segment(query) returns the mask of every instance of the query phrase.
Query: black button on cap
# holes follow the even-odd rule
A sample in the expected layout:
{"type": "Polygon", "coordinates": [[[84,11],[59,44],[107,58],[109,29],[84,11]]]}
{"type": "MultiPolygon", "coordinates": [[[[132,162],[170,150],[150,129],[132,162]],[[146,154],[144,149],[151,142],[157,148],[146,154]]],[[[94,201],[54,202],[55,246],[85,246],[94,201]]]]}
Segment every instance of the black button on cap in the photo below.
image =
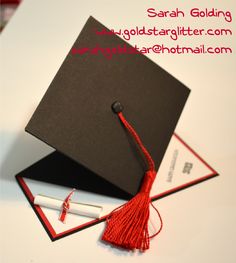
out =
{"type": "Polygon", "coordinates": [[[122,104],[118,101],[115,101],[112,105],[112,109],[114,113],[118,113],[122,112],[124,108],[122,104]]]}

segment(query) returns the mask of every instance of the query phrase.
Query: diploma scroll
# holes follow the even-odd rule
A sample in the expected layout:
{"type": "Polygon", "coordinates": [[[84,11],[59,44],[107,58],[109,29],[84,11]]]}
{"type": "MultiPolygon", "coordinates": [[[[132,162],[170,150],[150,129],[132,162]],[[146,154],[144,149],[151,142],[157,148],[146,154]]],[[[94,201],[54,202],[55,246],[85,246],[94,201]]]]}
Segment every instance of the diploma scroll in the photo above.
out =
{"type": "MultiPolygon", "coordinates": [[[[74,202],[70,202],[69,205],[68,213],[70,213],[88,217],[95,218],[99,218],[101,214],[102,210],[102,208],[103,207],[89,204],[78,203],[74,202]]],[[[34,204],[37,205],[57,210],[62,210],[63,200],[57,199],[50,197],[42,195],[36,195],[34,199],[34,204]]]]}

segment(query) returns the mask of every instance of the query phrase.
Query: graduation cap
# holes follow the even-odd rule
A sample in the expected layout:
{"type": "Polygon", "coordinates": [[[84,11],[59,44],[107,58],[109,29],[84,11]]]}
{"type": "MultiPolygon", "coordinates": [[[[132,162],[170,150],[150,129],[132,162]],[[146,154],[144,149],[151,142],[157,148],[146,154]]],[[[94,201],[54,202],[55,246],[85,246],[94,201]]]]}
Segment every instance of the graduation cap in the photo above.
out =
{"type": "Polygon", "coordinates": [[[113,212],[103,236],[103,239],[117,245],[130,249],[137,248],[144,250],[149,247],[149,237],[146,225],[143,234],[137,234],[140,238],[132,234],[137,225],[129,220],[131,225],[126,238],[122,237],[126,227],[117,226],[117,219],[123,224],[124,213],[131,217],[130,210],[134,211],[137,218],[145,217],[147,223],[149,212],[149,198],[148,191],[154,179],[183,108],[189,94],[189,89],[179,81],[142,54],[134,51],[130,45],[114,34],[98,34],[98,32],[110,32],[107,28],[92,17],[90,17],[70,50],[29,122],[25,130],[57,150],[43,159],[24,172],[23,176],[52,183],[128,199],[132,197],[131,202],[135,203],[141,209],[131,209],[130,200],[124,208],[113,212]],[[137,201],[137,196],[143,195],[144,191],[146,197],[137,201]],[[116,231],[116,240],[109,237],[114,236],[112,231],[116,231]],[[109,53],[112,52],[112,57],[103,56],[109,53]],[[144,209],[141,203],[146,205],[144,209]],[[116,216],[116,220],[111,219],[116,216]]]}

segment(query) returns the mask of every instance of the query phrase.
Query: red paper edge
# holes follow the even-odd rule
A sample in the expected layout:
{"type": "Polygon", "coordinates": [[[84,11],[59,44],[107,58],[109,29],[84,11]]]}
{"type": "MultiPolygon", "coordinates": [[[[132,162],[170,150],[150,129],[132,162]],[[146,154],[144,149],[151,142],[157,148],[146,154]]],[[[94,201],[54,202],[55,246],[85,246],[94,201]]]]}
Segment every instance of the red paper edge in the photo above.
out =
{"type": "MultiPolygon", "coordinates": [[[[99,219],[92,220],[79,226],[73,228],[62,232],[57,234],[40,207],[38,205],[34,205],[34,197],[27,185],[22,177],[16,175],[16,179],[22,190],[29,202],[34,211],[48,234],[52,241],[54,241],[82,230],[102,222],[106,220],[107,215],[104,216],[99,219]]],[[[152,197],[151,196],[152,201],[162,198],[166,196],[174,193],[183,189],[204,181],[219,175],[212,167],[195,152],[192,148],[175,133],[174,132],[174,136],[194,155],[206,166],[211,170],[211,173],[199,178],[192,181],[159,194],[152,197]]]]}

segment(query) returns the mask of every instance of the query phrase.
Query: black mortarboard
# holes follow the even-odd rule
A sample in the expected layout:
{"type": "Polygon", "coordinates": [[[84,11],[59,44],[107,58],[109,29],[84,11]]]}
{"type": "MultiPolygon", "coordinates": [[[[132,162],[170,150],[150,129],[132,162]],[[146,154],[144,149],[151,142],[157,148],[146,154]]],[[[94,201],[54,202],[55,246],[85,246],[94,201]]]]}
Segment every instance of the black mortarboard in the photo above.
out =
{"type": "Polygon", "coordinates": [[[48,144],[57,150],[21,173],[21,175],[44,181],[115,196],[123,198],[133,196],[138,192],[145,170],[145,163],[138,152],[134,142],[122,125],[112,109],[112,104],[116,101],[120,101],[124,107],[123,111],[126,117],[135,128],[153,158],[157,171],[161,162],[189,93],[189,89],[159,66],[142,54],[135,52],[130,45],[114,34],[101,34],[110,31],[91,16],[90,17],[72,47],[26,127],[26,131],[48,144]],[[102,53],[109,54],[109,50],[115,53],[109,58],[102,53]]]}

